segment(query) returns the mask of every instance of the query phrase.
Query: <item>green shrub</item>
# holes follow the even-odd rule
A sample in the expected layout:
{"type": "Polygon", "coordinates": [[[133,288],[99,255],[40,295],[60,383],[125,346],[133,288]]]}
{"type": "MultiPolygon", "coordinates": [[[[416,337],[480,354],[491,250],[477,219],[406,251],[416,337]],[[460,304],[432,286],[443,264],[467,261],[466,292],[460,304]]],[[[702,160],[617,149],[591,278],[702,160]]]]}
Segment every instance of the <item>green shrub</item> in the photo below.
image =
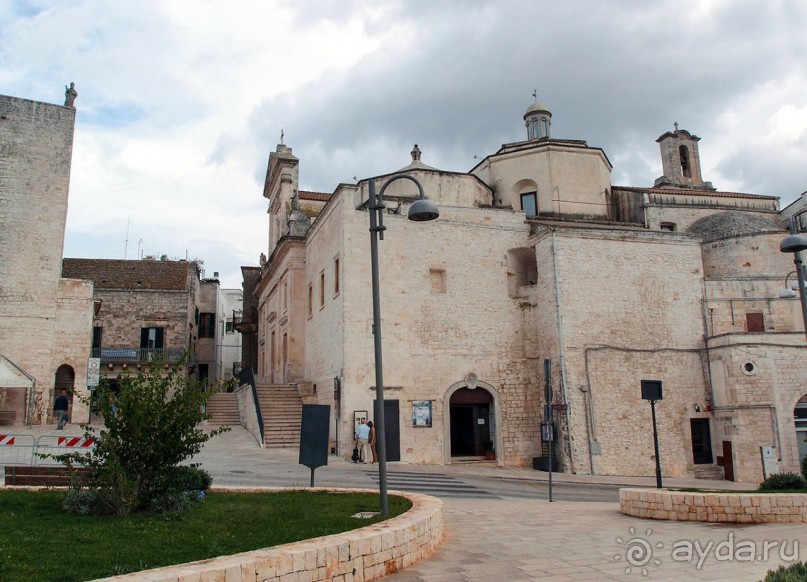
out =
{"type": "Polygon", "coordinates": [[[796,562],[787,567],[781,565],[778,569],[769,571],[764,579],[764,582],[803,582],[807,581],[807,565],[803,562],[796,562]]]}
{"type": "Polygon", "coordinates": [[[212,483],[212,478],[208,472],[194,465],[188,466],[178,466],[173,469],[174,474],[173,476],[174,482],[172,488],[183,491],[207,491],[212,483]]]}
{"type": "Polygon", "coordinates": [[[805,456],[805,457],[801,462],[801,469],[802,475],[807,481],[807,456],[805,456]]]}
{"type": "Polygon", "coordinates": [[[182,466],[182,462],[194,456],[211,437],[230,429],[224,426],[206,433],[200,423],[207,418],[204,412],[206,402],[216,390],[205,390],[194,380],[185,376],[183,362],[169,369],[163,362],[155,362],[135,375],[124,375],[118,378],[119,393],[114,393],[104,381],[96,391],[94,407],[104,418],[104,428],[82,425],[86,436],[95,439],[95,447],[88,452],[54,456],[66,465],[88,468],[90,472],[85,482],[73,487],[76,491],[65,507],[83,511],[90,505],[95,513],[124,515],[138,511],[174,512],[188,506],[177,493],[206,490],[212,481],[209,474],[195,466],[182,466]],[[96,495],[97,503],[89,504],[90,495],[96,495]]]}
{"type": "Polygon", "coordinates": [[[63,503],[64,510],[71,514],[80,515],[88,515],[98,513],[98,510],[100,502],[96,491],[84,488],[70,488],[68,491],[63,503]]]}
{"type": "Polygon", "coordinates": [[[781,473],[779,474],[774,474],[767,478],[759,487],[759,491],[769,491],[792,490],[804,489],[807,485],[803,476],[795,473],[781,473]]]}

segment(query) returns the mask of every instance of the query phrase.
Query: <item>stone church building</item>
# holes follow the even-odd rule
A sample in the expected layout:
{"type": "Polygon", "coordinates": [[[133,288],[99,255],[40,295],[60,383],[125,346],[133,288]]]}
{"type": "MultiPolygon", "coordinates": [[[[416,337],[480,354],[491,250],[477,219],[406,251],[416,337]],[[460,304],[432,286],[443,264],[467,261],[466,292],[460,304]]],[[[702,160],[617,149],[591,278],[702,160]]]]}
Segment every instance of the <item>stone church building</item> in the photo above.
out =
{"type": "Polygon", "coordinates": [[[385,190],[384,240],[379,243],[381,307],[388,459],[414,463],[445,464],[494,454],[499,465],[527,466],[549,462],[541,430],[546,410],[544,366],[549,359],[556,460],[564,472],[606,475],[653,475],[655,464],[650,403],[641,399],[641,380],[662,381],[664,398],[656,404],[662,469],[665,475],[716,477],[752,482],[763,479],[761,447],[771,447],[782,470],[796,470],[807,449],[801,418],[807,416],[807,375],[804,370],[805,338],[798,300],[778,298],[794,258],[778,251],[786,231],[780,219],[778,197],[719,191],[701,176],[698,137],[678,127],[659,136],[663,175],[650,187],[613,186],[607,153],[582,141],[552,137],[550,109],[536,102],[525,113],[526,140],[505,144],[466,173],[443,171],[425,164],[416,145],[409,164],[396,171],[336,187],[332,194],[300,191],[300,161],[284,143],[270,155],[263,195],[268,201],[269,243],[252,291],[258,383],[266,386],[297,384],[305,400],[332,406],[331,440],[334,453],[349,455],[357,417],[376,417],[369,239],[368,182],[381,186],[401,173],[415,177],[441,214],[434,222],[408,222],[405,211],[419,195],[411,180],[396,180],[385,190]]]}

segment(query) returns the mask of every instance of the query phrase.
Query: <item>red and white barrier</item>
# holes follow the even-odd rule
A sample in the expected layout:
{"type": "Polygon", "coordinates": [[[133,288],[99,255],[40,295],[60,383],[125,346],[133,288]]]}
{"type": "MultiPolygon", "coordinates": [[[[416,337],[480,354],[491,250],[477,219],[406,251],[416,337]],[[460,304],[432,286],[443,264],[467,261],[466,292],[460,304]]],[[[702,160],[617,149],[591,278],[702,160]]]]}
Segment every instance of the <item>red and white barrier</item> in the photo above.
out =
{"type": "Polygon", "coordinates": [[[15,436],[13,435],[0,435],[0,446],[7,445],[14,445],[15,443],[15,436]]]}
{"type": "Polygon", "coordinates": [[[90,447],[94,444],[94,440],[92,438],[78,437],[58,437],[57,446],[64,447],[71,447],[86,448],[90,447]]]}

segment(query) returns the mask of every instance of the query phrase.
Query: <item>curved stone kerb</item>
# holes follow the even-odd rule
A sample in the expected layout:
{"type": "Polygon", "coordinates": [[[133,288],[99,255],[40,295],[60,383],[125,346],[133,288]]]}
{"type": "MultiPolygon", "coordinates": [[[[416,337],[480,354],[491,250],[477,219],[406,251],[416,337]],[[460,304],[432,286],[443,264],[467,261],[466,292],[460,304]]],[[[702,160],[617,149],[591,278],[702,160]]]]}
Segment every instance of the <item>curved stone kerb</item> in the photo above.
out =
{"type": "Polygon", "coordinates": [[[734,523],[807,523],[807,494],[793,493],[763,493],[759,492],[741,493],[728,491],[710,492],[695,492],[658,489],[620,488],[619,493],[620,511],[627,515],[650,519],[734,523]]]}
{"type": "MultiPolygon", "coordinates": [[[[408,492],[388,491],[411,500],[413,507],[406,513],[379,523],[346,532],[238,554],[107,578],[102,580],[124,580],[128,582],[184,582],[188,580],[223,580],[227,582],[249,581],[278,582],[291,574],[299,574],[299,578],[313,581],[350,578],[358,582],[383,577],[429,557],[442,541],[443,529],[443,501],[432,496],[408,492]]],[[[211,487],[212,492],[244,492],[249,493],[298,490],[343,493],[375,493],[377,490],[337,488],[218,487],[211,487]]]]}

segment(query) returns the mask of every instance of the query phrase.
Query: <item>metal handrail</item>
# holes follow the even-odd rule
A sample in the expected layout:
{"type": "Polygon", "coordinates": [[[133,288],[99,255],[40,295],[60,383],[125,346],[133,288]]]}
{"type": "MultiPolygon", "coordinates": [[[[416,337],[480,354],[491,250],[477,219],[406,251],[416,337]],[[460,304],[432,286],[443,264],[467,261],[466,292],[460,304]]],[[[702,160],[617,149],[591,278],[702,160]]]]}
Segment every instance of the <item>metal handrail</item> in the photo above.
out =
{"type": "Polygon", "coordinates": [[[264,430],[264,425],[253,371],[250,366],[246,366],[241,371],[239,375],[239,381],[240,385],[249,384],[252,392],[256,413],[258,426],[262,441],[265,439],[264,430]]]}
{"type": "Polygon", "coordinates": [[[101,363],[126,363],[157,362],[161,361],[171,365],[179,362],[186,350],[182,349],[146,348],[122,347],[102,347],[102,348],[92,348],[92,357],[101,359],[101,363]]]}

